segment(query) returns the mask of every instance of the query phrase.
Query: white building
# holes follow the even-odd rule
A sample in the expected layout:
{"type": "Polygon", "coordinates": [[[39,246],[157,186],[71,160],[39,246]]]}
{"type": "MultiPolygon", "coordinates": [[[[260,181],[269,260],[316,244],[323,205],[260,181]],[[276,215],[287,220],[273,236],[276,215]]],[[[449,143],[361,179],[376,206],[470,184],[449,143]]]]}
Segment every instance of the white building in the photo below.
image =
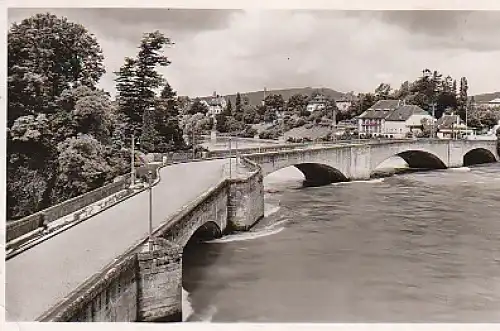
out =
{"type": "Polygon", "coordinates": [[[349,108],[352,104],[352,100],[346,97],[343,97],[343,98],[336,100],[336,105],[338,110],[342,113],[343,113],[347,112],[349,108]]]}
{"type": "Polygon", "coordinates": [[[385,120],[389,113],[393,111],[403,104],[401,100],[380,100],[367,110],[357,117],[358,121],[358,131],[360,135],[380,135],[384,134],[385,120]]]}
{"type": "Polygon", "coordinates": [[[365,136],[370,135],[378,137],[396,138],[403,138],[409,135],[410,133],[415,135],[419,133],[423,130],[422,120],[427,119],[433,121],[433,117],[421,108],[415,105],[406,105],[402,100],[380,100],[358,117],[358,130],[361,136],[365,136]]]}
{"type": "Polygon", "coordinates": [[[322,110],[326,109],[328,101],[327,98],[321,95],[318,95],[308,102],[307,108],[306,108],[308,112],[314,112],[312,111],[322,110]]]}
{"type": "Polygon", "coordinates": [[[410,134],[417,135],[422,132],[423,128],[422,120],[427,119],[432,122],[434,118],[429,114],[418,106],[414,105],[403,105],[391,112],[389,114],[385,119],[385,126],[382,134],[391,138],[402,138],[406,137],[410,134]]]}
{"type": "Polygon", "coordinates": [[[207,116],[211,116],[214,117],[219,114],[225,109],[227,105],[227,101],[223,97],[218,95],[214,91],[212,98],[207,101],[207,105],[209,110],[207,116]]]}

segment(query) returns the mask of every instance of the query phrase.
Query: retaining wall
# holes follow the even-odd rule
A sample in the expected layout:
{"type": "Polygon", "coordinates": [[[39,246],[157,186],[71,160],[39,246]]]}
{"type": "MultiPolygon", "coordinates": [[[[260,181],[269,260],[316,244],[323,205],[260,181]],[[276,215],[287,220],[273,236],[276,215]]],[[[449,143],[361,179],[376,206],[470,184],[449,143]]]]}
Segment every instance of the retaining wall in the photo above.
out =
{"type": "Polygon", "coordinates": [[[23,235],[35,230],[41,226],[41,218],[44,214],[46,222],[51,222],[65,216],[118,192],[126,188],[130,185],[130,177],[126,175],[126,177],[120,181],[109,184],[89,192],[65,201],[33,214],[16,221],[10,221],[6,223],[6,241],[8,242],[23,235]]]}

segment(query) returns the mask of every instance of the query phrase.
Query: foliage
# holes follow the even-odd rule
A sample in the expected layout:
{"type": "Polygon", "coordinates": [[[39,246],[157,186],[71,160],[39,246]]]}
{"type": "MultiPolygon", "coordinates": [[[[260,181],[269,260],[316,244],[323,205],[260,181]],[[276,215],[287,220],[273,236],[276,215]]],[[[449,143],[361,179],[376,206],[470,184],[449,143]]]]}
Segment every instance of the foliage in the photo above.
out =
{"type": "Polygon", "coordinates": [[[204,115],[208,113],[209,109],[207,105],[198,98],[196,98],[189,108],[188,114],[193,115],[200,113],[204,115]]]}
{"type": "Polygon", "coordinates": [[[56,99],[64,90],[82,85],[93,88],[97,83],[105,71],[102,63],[103,59],[102,51],[94,36],[89,33],[82,25],[70,22],[65,18],[60,18],[49,13],[37,14],[12,25],[8,33],[8,98],[9,102],[8,127],[21,116],[43,113],[50,114],[56,112],[56,99]]]}
{"type": "Polygon", "coordinates": [[[158,31],[144,34],[139,46],[139,51],[136,58],[126,58],[125,63],[116,74],[116,78],[118,94],[119,110],[126,115],[130,133],[140,134],[140,144],[143,149],[150,151],[154,151],[157,143],[155,123],[156,90],[166,82],[163,76],[156,71],[158,66],[164,67],[168,66],[170,62],[167,57],[162,54],[164,47],[172,45],[171,40],[158,31]]]}
{"type": "Polygon", "coordinates": [[[86,135],[79,135],[76,137],[69,138],[57,146],[58,152],[58,173],[55,187],[52,193],[53,201],[56,203],[84,193],[104,185],[113,172],[111,167],[106,161],[106,155],[104,146],[92,136],[86,135]]]}
{"type": "Polygon", "coordinates": [[[159,152],[165,152],[183,148],[184,143],[181,129],[179,125],[179,105],[176,93],[168,83],[164,87],[160,95],[156,100],[155,113],[155,131],[156,133],[155,150],[159,152]]]}

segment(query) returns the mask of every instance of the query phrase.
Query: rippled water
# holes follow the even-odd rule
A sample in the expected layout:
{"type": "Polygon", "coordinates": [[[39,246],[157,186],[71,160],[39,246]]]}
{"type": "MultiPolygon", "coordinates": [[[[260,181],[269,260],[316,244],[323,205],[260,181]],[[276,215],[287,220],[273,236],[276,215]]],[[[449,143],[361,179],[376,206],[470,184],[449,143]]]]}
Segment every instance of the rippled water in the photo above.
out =
{"type": "Polygon", "coordinates": [[[191,314],[188,320],[224,322],[500,322],[500,164],[486,166],[407,174],[364,182],[343,183],[314,188],[301,188],[301,180],[294,168],[266,178],[266,196],[267,217],[252,232],[231,236],[200,245],[184,255],[184,286],[189,295],[191,314]]]}

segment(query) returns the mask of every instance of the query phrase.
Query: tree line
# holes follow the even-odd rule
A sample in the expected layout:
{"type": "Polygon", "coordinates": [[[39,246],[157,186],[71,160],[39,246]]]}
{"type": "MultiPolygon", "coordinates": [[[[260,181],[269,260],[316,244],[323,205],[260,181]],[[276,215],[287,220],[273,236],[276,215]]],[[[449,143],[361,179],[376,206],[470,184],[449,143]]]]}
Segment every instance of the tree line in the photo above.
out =
{"type": "Polygon", "coordinates": [[[158,31],[144,34],[135,57],[127,57],[124,64],[115,74],[118,93],[116,101],[112,100],[109,93],[99,88],[98,83],[105,72],[102,49],[94,36],[83,26],[49,13],[41,13],[12,24],[8,32],[8,73],[7,156],[7,219],[17,219],[102,186],[129,171],[131,137],[135,134],[138,148],[145,152],[164,152],[185,147],[178,121],[179,106],[175,91],[157,71],[158,67],[170,65],[170,61],[162,54],[164,47],[171,45],[171,41],[158,31]]]}

